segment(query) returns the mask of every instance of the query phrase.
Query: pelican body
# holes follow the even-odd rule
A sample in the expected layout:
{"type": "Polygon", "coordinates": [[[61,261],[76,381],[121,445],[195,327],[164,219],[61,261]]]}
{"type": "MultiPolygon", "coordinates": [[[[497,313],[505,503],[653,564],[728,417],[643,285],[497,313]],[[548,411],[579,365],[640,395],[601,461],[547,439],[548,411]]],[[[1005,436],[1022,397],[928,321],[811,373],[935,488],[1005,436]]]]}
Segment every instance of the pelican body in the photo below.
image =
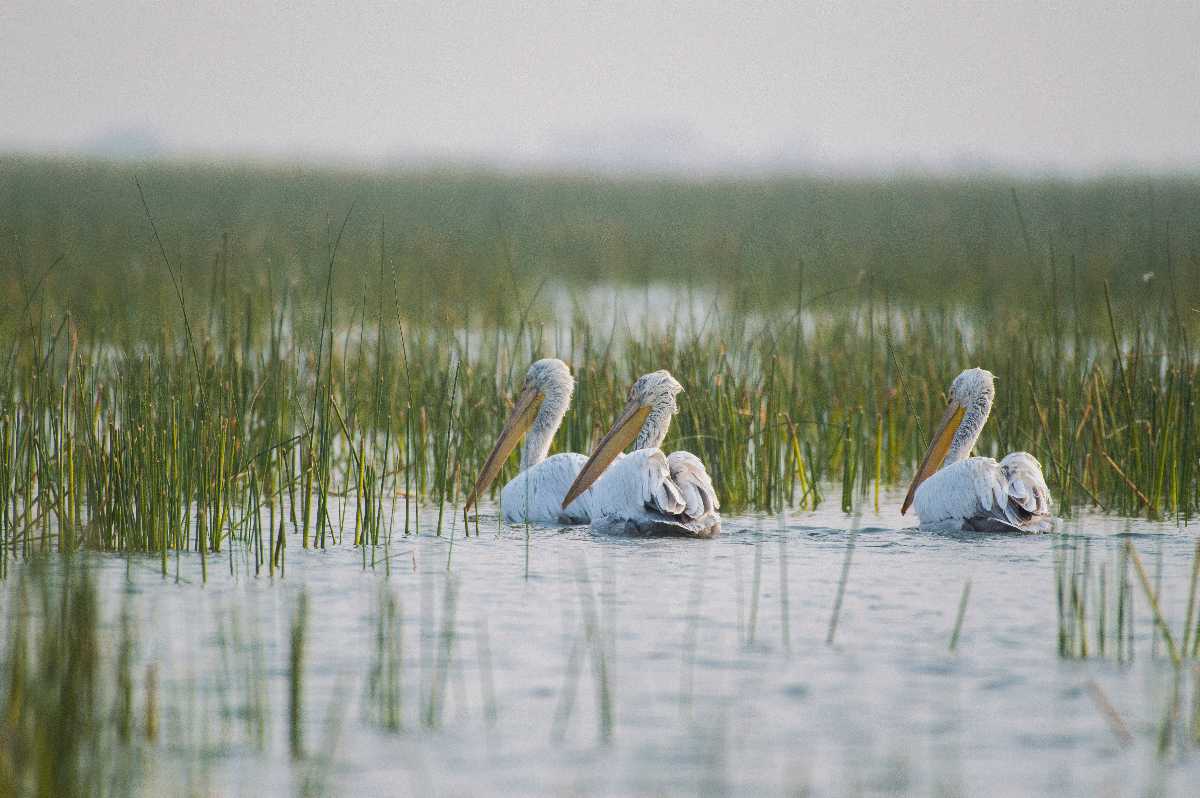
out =
{"type": "Polygon", "coordinates": [[[711,480],[699,458],[685,450],[666,454],[660,447],[668,432],[671,418],[678,411],[676,396],[683,388],[667,371],[661,370],[640,377],[629,392],[627,405],[611,429],[598,444],[566,494],[565,507],[590,493],[591,527],[597,531],[641,535],[678,535],[708,538],[720,533],[719,503],[711,480]],[[625,456],[621,452],[632,442],[635,450],[625,456]]]}
{"type": "Polygon", "coordinates": [[[902,515],[913,505],[923,528],[953,531],[1004,532],[1043,532],[1052,530],[1051,499],[1039,462],[1027,452],[1012,452],[998,462],[991,458],[969,456],[988,418],[995,394],[994,376],[986,370],[974,367],[959,374],[951,384],[949,405],[934,434],[933,438],[903,503],[902,515]]]}
{"type": "Polygon", "coordinates": [[[586,461],[584,455],[577,453],[562,453],[546,457],[552,440],[570,404],[575,382],[567,365],[559,359],[549,358],[536,361],[527,372],[521,392],[464,506],[464,512],[470,508],[494,481],[505,461],[520,440],[524,437],[519,474],[501,489],[501,503],[504,520],[510,523],[587,523],[590,519],[591,492],[582,493],[571,502],[564,503],[564,497],[586,461]]]}

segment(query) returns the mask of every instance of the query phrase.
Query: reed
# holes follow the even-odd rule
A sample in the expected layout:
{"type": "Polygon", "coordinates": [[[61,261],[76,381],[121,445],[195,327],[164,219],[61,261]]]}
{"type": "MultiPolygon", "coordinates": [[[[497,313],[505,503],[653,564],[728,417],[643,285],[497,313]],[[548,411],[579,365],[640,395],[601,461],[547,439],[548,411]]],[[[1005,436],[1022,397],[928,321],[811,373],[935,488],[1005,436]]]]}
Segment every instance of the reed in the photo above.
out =
{"type": "MultiPolygon", "coordinates": [[[[1111,179],[1077,183],[899,180],[887,185],[798,178],[765,183],[655,184],[473,176],[285,174],[182,166],[141,167],[140,195],[129,166],[4,158],[0,211],[0,248],[0,296],[21,310],[0,322],[0,575],[13,557],[85,547],[154,553],[165,576],[172,555],[196,550],[206,566],[234,542],[252,547],[255,568],[282,569],[289,536],[301,547],[358,544],[368,565],[395,532],[420,535],[418,501],[454,507],[485,457],[530,359],[555,354],[573,365],[579,389],[553,450],[587,451],[613,418],[628,385],[643,372],[667,366],[687,388],[666,446],[691,449],[709,466],[726,511],[818,508],[832,487],[847,513],[874,506],[912,472],[950,380],[964,366],[983,365],[1000,376],[998,400],[977,451],[992,456],[1023,448],[1042,460],[1061,515],[1083,508],[1188,521],[1200,502],[1196,356],[1185,343],[1200,330],[1200,262],[1189,249],[1200,234],[1200,181],[1161,178],[1153,182],[1171,237],[1141,234],[1142,182],[1111,179]],[[524,206],[520,224],[499,232],[484,208],[524,206]],[[1042,252],[1071,254],[1070,290],[1050,257],[1042,252]],[[1169,280],[1142,274],[1145,261],[1170,262],[1169,280]],[[863,272],[862,252],[895,253],[863,272]],[[231,217],[219,204],[228,196],[246,199],[231,217]]],[[[501,485],[516,472],[514,457],[494,484],[501,485]]]]}

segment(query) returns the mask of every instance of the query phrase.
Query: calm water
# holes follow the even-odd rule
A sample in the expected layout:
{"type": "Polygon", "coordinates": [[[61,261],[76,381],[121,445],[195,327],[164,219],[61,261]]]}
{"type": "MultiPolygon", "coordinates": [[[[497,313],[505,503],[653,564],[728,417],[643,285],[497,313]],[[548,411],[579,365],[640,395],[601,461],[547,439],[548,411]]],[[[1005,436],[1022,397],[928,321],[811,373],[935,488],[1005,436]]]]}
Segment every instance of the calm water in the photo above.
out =
{"type": "MultiPolygon", "coordinates": [[[[162,738],[146,765],[145,794],[269,795],[309,791],[337,795],[467,795],[920,794],[1192,795],[1200,777],[1200,750],[1181,742],[1159,757],[1159,726],[1170,701],[1173,677],[1138,585],[1135,661],[1063,661],[1056,654],[1055,537],[950,537],[919,534],[894,512],[849,517],[835,511],[726,519],[724,536],[712,541],[595,537],[585,529],[502,528],[486,513],[480,537],[436,537],[396,538],[373,566],[352,546],[306,552],[290,539],[284,578],[256,577],[245,553],[210,558],[206,585],[195,555],[171,562],[171,578],[162,579],[156,559],[94,557],[110,641],[123,610],[135,621],[138,662],[156,662],[161,687],[162,738]],[[290,628],[301,593],[307,595],[301,762],[289,754],[288,689],[290,628]],[[400,729],[390,731],[379,717],[385,701],[370,689],[373,671],[393,674],[400,729]],[[1099,684],[1135,738],[1123,749],[1086,686],[1090,679],[1099,684]],[[852,528],[857,535],[833,645],[826,642],[852,528]],[[973,585],[956,654],[948,646],[965,580],[973,585]],[[398,600],[395,619],[380,638],[379,620],[388,592],[398,600]],[[380,643],[400,653],[401,667],[376,669],[380,643]]],[[[1090,517],[1064,522],[1065,532],[1088,537],[1092,568],[1116,562],[1116,550],[1132,532],[1176,633],[1182,626],[1197,528],[1090,517]]],[[[1193,709],[1184,701],[1185,731],[1193,709]]]]}

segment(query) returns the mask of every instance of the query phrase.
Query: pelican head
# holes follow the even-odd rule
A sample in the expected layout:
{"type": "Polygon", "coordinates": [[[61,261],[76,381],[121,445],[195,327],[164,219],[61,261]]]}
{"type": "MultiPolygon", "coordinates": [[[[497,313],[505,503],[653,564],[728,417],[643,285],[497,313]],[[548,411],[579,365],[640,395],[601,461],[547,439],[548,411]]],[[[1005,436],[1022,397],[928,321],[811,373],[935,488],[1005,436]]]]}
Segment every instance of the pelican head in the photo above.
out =
{"type": "Polygon", "coordinates": [[[626,407],[610,430],[600,441],[567,493],[562,504],[564,508],[590,487],[620,452],[636,441],[636,449],[660,446],[666,435],[671,416],[678,412],[676,397],[684,388],[666,369],[642,375],[629,390],[626,407]]]}
{"type": "Polygon", "coordinates": [[[905,513],[912,503],[919,486],[942,466],[948,456],[953,463],[968,456],[980,433],[990,411],[995,392],[995,376],[982,368],[970,368],[960,373],[950,385],[948,407],[934,431],[929,447],[905,497],[901,512],[905,513]]]}
{"type": "Polygon", "coordinates": [[[505,461],[517,444],[533,427],[546,428],[537,430],[539,452],[527,453],[529,459],[544,457],[554,430],[569,404],[575,384],[569,368],[563,361],[556,358],[547,358],[533,362],[526,374],[521,391],[492,450],[485,461],[477,481],[467,498],[464,511],[470,508],[494,481],[505,461]]]}

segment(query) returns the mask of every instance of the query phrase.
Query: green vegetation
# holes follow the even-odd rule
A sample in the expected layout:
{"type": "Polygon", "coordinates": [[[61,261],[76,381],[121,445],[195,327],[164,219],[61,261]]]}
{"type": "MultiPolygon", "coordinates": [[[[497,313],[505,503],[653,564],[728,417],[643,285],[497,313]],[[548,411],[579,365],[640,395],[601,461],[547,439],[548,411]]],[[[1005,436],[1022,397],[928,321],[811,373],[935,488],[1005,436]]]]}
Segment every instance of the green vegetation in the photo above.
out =
{"type": "MultiPolygon", "coordinates": [[[[771,701],[802,701],[816,668],[908,655],[866,644],[887,612],[874,597],[871,575],[888,572],[876,532],[856,517],[822,560],[820,544],[780,530],[776,572],[763,534],[697,552],[690,587],[620,584],[606,547],[603,581],[582,563],[529,566],[532,532],[525,530],[523,570],[502,536],[483,550],[459,508],[530,361],[555,354],[570,362],[579,384],[556,449],[587,451],[641,372],[668,367],[687,388],[667,445],[696,451],[712,472],[725,510],[867,511],[896,496],[923,451],[944,390],[964,366],[982,365],[998,375],[998,397],[980,453],[1030,450],[1042,462],[1059,506],[1179,521],[1194,518],[1200,501],[1200,421],[1194,411],[1200,334],[1200,178],[1116,178],[1066,183],[1001,178],[664,182],[497,174],[364,174],[290,169],[0,159],[0,795],[212,794],[250,774],[290,779],[297,794],[329,794],[341,751],[387,737],[387,768],[408,742],[481,748],[502,737],[545,736],[556,751],[589,744],[616,752],[642,719],[634,684],[663,654],[678,655],[679,731],[713,725],[714,780],[733,758],[725,738],[737,731],[705,711],[731,663],[787,688],[771,701]],[[314,554],[289,564],[289,550],[357,545],[361,550],[362,565],[382,577],[360,595],[343,593],[337,564],[361,551],[314,554]],[[648,626],[629,597],[654,604],[682,640],[634,649],[664,629],[648,626]],[[562,639],[529,622],[527,607],[563,609],[562,639]]],[[[1043,538],[1053,548],[1057,635],[1048,613],[1009,629],[989,603],[1006,577],[984,569],[945,577],[945,618],[936,625],[936,657],[979,669],[980,636],[996,634],[1008,648],[1015,634],[1081,684],[1121,747],[1154,744],[1163,763],[1200,747],[1200,547],[1189,582],[1153,541],[1043,538]],[[1134,658],[1169,694],[1127,691],[1134,658]]],[[[954,685],[955,664],[922,677],[954,685]]],[[[687,563],[668,558],[642,567],[669,571],[687,563]]]]}
{"type": "MultiPolygon", "coordinates": [[[[1187,588],[1186,610],[1174,628],[1165,608],[1169,599],[1162,578],[1162,552],[1160,543],[1152,581],[1139,550],[1130,538],[1095,541],[1063,535],[1056,538],[1054,568],[1057,617],[1058,657],[1067,660],[1108,659],[1128,668],[1137,656],[1166,663],[1161,679],[1171,686],[1155,726],[1158,757],[1200,747],[1200,670],[1194,665],[1200,654],[1200,624],[1196,619],[1197,578],[1200,573],[1200,542],[1196,547],[1187,588]],[[1151,634],[1136,634],[1135,607],[1140,602],[1152,622],[1151,634]],[[1138,652],[1137,640],[1148,640],[1149,645],[1138,652]],[[1188,664],[1193,678],[1188,679],[1188,664]]],[[[1134,743],[1127,724],[1095,681],[1088,681],[1088,691],[1123,748],[1134,743]]]]}
{"type": "Polygon", "coordinates": [[[530,360],[552,354],[569,361],[579,381],[574,404],[554,445],[586,452],[638,373],[667,366],[687,388],[667,446],[687,447],[703,458],[715,479],[725,509],[815,508],[839,484],[841,506],[847,511],[880,503],[880,489],[903,484],[942,408],[942,393],[955,374],[981,364],[999,375],[997,403],[979,451],[990,456],[1021,448],[1042,461],[1060,512],[1090,504],[1108,512],[1187,519],[1195,514],[1200,493],[1195,341],[1200,341],[1200,179],[1014,182],[1003,178],[702,182],[453,174],[373,174],[285,169],[0,159],[0,538],[5,557],[83,546],[155,552],[167,573],[170,553],[194,549],[207,559],[235,541],[252,546],[257,569],[284,568],[288,546],[379,544],[397,534],[437,531],[461,520],[440,512],[436,530],[419,530],[416,502],[460,503],[530,360]]]}

